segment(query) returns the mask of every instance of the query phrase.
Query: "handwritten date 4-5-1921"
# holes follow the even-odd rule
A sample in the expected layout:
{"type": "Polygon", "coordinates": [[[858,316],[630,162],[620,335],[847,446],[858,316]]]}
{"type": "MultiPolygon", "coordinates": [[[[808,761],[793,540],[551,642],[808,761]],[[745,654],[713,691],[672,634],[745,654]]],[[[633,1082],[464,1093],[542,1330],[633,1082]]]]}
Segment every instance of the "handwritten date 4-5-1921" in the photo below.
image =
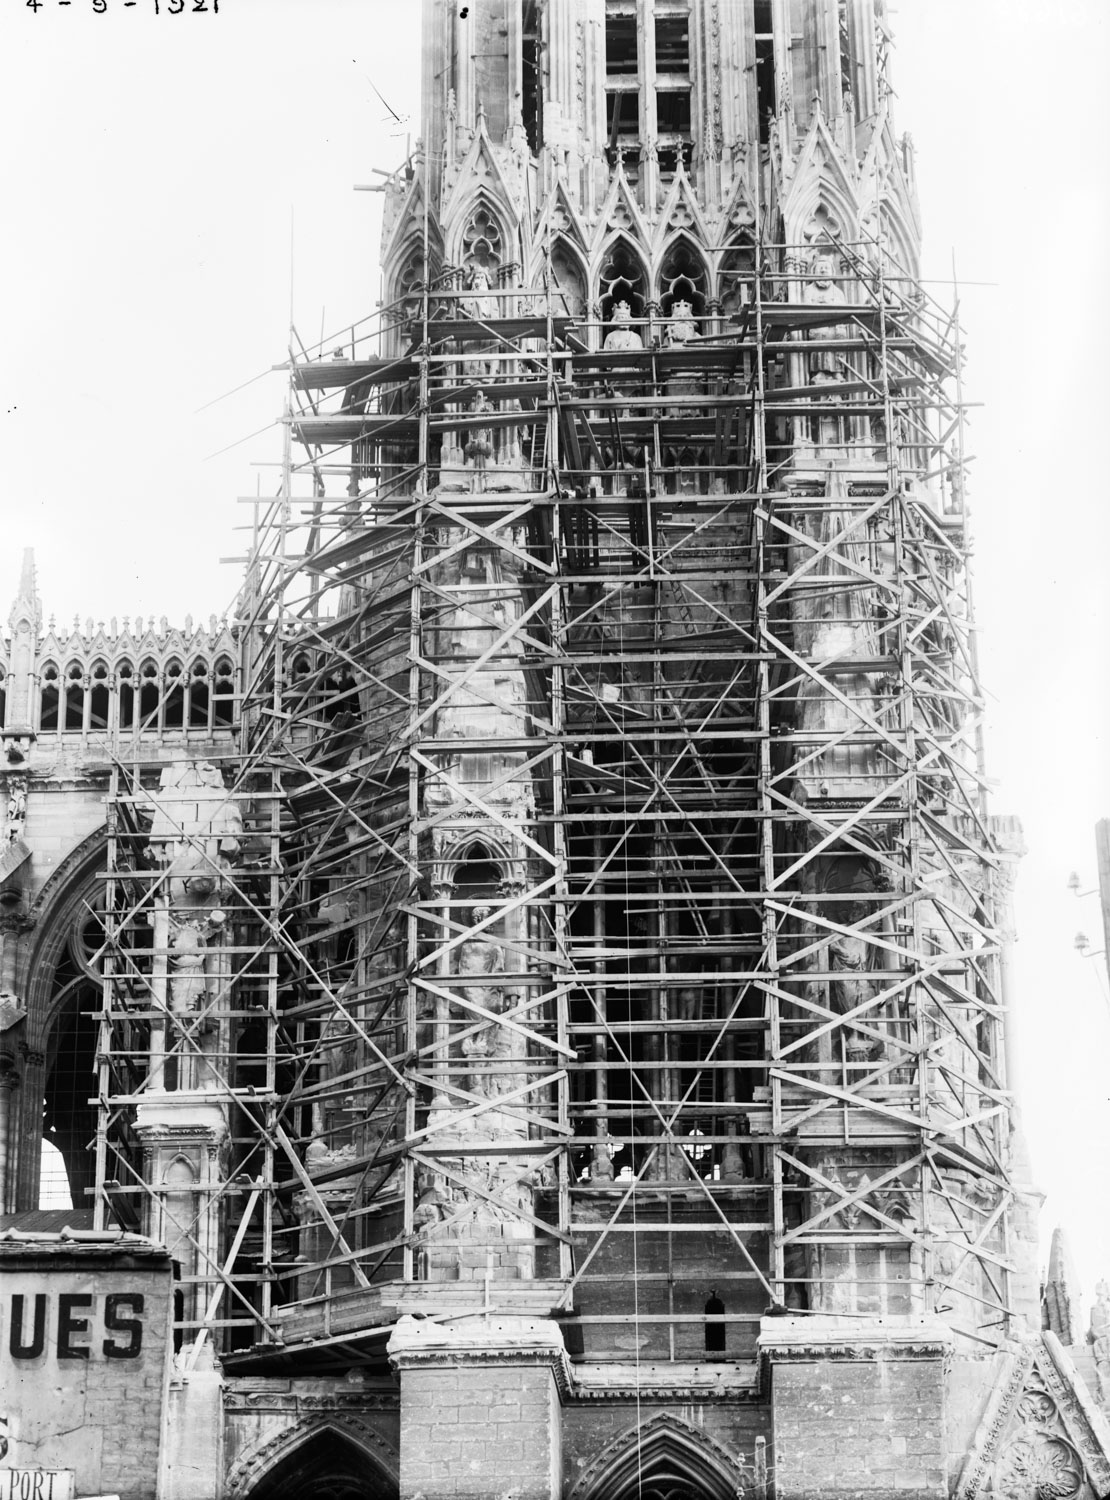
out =
{"type": "MultiPolygon", "coordinates": [[[[152,9],[155,15],[163,14],[202,13],[218,14],[220,0],[84,0],[85,4],[91,5],[92,13],[105,14],[109,9],[130,8],[152,9]]],[[[26,6],[34,12],[47,9],[51,4],[63,7],[79,5],[82,0],[25,0],[26,6]]]]}

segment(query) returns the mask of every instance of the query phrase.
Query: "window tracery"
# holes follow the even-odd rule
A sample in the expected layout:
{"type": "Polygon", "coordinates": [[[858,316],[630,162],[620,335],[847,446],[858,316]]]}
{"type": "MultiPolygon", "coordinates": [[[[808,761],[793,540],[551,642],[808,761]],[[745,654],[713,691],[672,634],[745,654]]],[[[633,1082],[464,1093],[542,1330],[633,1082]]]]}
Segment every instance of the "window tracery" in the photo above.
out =
{"type": "Polygon", "coordinates": [[[474,210],[463,234],[463,263],[469,275],[476,269],[481,269],[492,282],[504,259],[504,247],[501,231],[493,215],[484,203],[480,203],[474,210]]]}
{"type": "Polygon", "coordinates": [[[645,317],[647,281],[644,265],[638,254],[626,240],[618,239],[610,247],[602,261],[598,273],[598,297],[605,334],[613,322],[614,311],[624,302],[628,305],[630,317],[634,320],[645,317]]]}
{"type": "MultiPolygon", "coordinates": [[[[232,726],[235,718],[235,665],[230,655],[220,654],[214,664],[207,653],[191,652],[187,658],[175,650],[161,662],[152,654],[144,655],[137,669],[129,654],[114,661],[99,652],[90,659],[69,658],[62,672],[55,657],[46,657],[39,669],[38,731],[44,733],[109,735],[121,731],[146,733],[212,731],[232,726]]],[[[4,684],[0,671],[0,705],[4,684]]]]}

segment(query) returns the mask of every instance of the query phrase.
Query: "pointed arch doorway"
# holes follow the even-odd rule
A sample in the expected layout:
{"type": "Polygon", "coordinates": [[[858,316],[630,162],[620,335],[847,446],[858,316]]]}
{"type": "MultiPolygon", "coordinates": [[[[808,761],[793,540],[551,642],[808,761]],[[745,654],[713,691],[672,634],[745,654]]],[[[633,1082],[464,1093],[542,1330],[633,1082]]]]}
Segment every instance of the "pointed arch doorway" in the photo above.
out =
{"type": "Polygon", "coordinates": [[[733,1500],[743,1486],[743,1468],[719,1443],[669,1414],[660,1414],[615,1440],[595,1458],[572,1489],[569,1500],[733,1500]]]}
{"type": "Polygon", "coordinates": [[[362,1448],[331,1427],[318,1431],[290,1451],[263,1474],[249,1492],[249,1500],[398,1500],[397,1483],[379,1467],[362,1448]]]}

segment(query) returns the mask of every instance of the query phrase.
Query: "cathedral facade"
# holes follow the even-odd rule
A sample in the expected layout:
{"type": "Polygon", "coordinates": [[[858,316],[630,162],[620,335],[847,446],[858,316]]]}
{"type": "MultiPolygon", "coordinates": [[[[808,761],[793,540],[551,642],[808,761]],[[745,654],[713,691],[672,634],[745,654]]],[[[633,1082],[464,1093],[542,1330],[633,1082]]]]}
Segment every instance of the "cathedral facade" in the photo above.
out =
{"type": "Polygon", "coordinates": [[[1021,827],[988,807],[967,559],[959,321],[922,284],[912,149],[892,125],[891,40],[881,0],[424,0],[423,138],[385,185],[381,311],[291,358],[281,487],[256,505],[250,563],[232,619],[207,622],[47,623],[28,556],[3,647],[5,836],[0,855],[0,1500],[286,1499],[675,1500],[1110,1494],[1110,1300],[1101,1298],[1085,1341],[1058,1277],[1042,1312],[1036,1214],[1008,1070],[1009,905],[1021,827]]]}

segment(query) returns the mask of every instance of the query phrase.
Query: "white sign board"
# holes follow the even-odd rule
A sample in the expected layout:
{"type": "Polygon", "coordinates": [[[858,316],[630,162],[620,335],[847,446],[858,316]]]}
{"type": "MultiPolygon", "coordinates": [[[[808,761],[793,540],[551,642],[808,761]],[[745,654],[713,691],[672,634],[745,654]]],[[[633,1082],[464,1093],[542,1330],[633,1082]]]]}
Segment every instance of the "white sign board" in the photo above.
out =
{"type": "Polygon", "coordinates": [[[0,1500],[75,1500],[75,1470],[28,1468],[0,1468],[0,1500]]]}

